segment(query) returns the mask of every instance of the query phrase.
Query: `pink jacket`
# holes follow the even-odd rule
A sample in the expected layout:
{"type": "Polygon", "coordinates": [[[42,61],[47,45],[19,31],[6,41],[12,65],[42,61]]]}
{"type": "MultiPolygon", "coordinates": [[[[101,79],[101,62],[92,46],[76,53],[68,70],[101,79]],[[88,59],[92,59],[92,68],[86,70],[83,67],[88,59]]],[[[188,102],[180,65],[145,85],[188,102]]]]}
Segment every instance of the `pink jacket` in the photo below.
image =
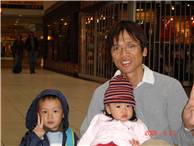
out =
{"type": "Polygon", "coordinates": [[[148,130],[144,123],[140,120],[139,119],[135,122],[130,121],[122,122],[117,120],[113,120],[109,117],[108,117],[103,114],[97,114],[92,120],[87,130],[84,134],[79,141],[77,146],[94,146],[98,144],[106,144],[111,142],[111,141],[115,144],[121,146],[131,146],[130,142],[129,144],[129,140],[130,140],[133,138],[139,141],[140,144],[143,144],[142,143],[150,138],[146,133],[148,130]]]}

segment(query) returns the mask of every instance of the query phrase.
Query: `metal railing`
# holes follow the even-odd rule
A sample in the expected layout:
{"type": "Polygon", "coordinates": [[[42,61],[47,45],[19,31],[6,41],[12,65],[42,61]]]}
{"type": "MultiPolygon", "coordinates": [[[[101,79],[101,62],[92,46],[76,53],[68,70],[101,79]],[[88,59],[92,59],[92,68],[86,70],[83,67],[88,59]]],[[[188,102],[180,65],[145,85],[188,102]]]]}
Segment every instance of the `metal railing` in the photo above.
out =
{"type": "Polygon", "coordinates": [[[185,85],[193,84],[193,71],[194,65],[193,61],[194,53],[194,10],[193,5],[185,2],[166,1],[160,2],[151,2],[139,1],[135,2],[129,1],[131,2],[110,2],[98,10],[88,13],[85,12],[80,15],[81,29],[80,39],[81,55],[80,62],[81,60],[81,71],[79,76],[91,79],[93,80],[104,81],[108,79],[113,75],[115,68],[112,62],[110,51],[106,46],[105,39],[106,41],[107,34],[112,25],[119,21],[124,19],[133,20],[143,26],[148,38],[149,54],[145,60],[145,64],[155,71],[169,75],[178,79],[185,85]]]}

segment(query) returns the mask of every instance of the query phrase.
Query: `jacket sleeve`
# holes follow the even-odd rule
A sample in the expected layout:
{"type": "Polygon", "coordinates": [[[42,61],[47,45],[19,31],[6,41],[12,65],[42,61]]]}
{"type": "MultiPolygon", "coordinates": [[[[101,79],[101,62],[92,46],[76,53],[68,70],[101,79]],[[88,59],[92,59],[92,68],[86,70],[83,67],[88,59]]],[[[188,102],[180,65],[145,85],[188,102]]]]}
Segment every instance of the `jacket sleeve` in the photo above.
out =
{"type": "Polygon", "coordinates": [[[88,127],[90,123],[90,122],[95,115],[101,112],[102,112],[103,108],[104,110],[103,99],[105,91],[108,86],[108,82],[105,83],[97,88],[94,93],[90,102],[87,113],[85,117],[83,122],[82,123],[80,130],[80,135],[82,136],[84,134],[88,127]]]}
{"type": "Polygon", "coordinates": [[[22,139],[20,145],[18,146],[40,146],[41,144],[41,140],[34,132],[28,131],[22,139]]]}
{"type": "Polygon", "coordinates": [[[182,120],[182,114],[184,107],[187,102],[188,98],[180,82],[176,81],[171,86],[169,91],[171,96],[169,97],[172,97],[167,99],[169,104],[167,108],[168,109],[168,113],[169,125],[171,130],[177,129],[175,135],[174,143],[178,145],[179,146],[194,146],[194,136],[192,136],[191,132],[186,131],[184,128],[182,120]]]}
{"type": "Polygon", "coordinates": [[[185,130],[183,126],[182,126],[180,130],[179,130],[177,134],[178,146],[184,146],[182,145],[187,146],[194,146],[194,136],[192,136],[192,133],[188,131],[185,130]]]}

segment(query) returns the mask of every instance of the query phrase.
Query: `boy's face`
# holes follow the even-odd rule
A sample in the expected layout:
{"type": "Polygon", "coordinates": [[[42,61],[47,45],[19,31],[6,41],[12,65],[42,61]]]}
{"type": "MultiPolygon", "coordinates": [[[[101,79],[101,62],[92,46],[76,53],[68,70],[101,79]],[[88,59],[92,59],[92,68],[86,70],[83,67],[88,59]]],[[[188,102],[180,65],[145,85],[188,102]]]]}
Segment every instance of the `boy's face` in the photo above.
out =
{"type": "Polygon", "coordinates": [[[119,120],[123,122],[127,121],[128,120],[132,117],[133,113],[133,109],[131,105],[126,103],[108,103],[110,104],[106,104],[105,107],[107,112],[112,115],[114,119],[119,120]]]}
{"type": "Polygon", "coordinates": [[[61,103],[59,99],[45,99],[44,101],[40,100],[39,103],[39,110],[40,120],[43,120],[43,123],[44,127],[52,131],[55,131],[59,129],[63,118],[64,116],[63,109],[61,103]]]}

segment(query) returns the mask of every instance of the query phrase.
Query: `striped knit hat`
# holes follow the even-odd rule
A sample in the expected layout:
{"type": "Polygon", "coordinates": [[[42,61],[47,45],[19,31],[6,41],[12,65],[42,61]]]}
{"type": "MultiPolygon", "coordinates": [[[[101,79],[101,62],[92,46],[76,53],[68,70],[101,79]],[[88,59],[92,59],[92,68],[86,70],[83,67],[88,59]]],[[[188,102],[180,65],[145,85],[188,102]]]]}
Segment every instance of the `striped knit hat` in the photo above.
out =
{"type": "Polygon", "coordinates": [[[123,75],[119,75],[114,77],[110,80],[109,85],[104,95],[104,104],[113,103],[128,103],[132,105],[133,107],[135,106],[135,102],[133,92],[133,88],[131,84],[126,80],[127,79],[122,76],[123,75]]]}

